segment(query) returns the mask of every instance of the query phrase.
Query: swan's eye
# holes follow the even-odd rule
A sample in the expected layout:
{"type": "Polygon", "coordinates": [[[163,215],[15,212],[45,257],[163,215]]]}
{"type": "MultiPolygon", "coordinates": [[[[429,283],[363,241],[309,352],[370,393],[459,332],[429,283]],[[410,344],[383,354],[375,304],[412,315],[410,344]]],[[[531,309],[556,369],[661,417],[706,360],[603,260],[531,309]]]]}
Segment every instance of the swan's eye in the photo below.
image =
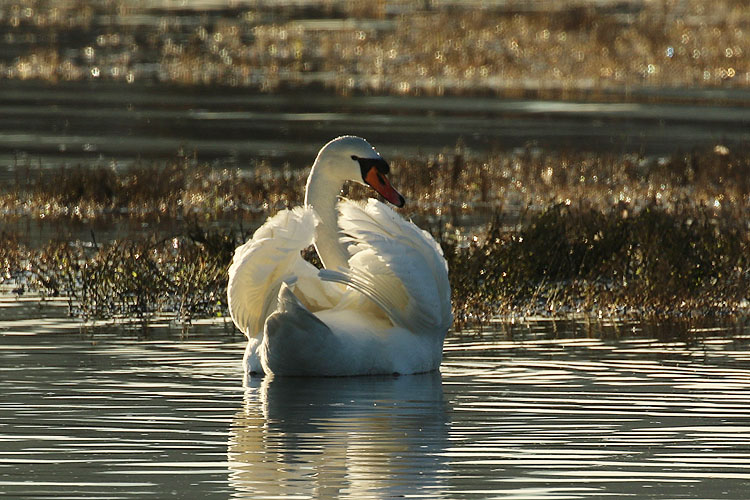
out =
{"type": "Polygon", "coordinates": [[[362,178],[365,183],[368,183],[367,178],[371,171],[381,174],[384,176],[389,173],[389,166],[381,157],[373,158],[364,158],[353,155],[352,158],[359,162],[362,178]]]}

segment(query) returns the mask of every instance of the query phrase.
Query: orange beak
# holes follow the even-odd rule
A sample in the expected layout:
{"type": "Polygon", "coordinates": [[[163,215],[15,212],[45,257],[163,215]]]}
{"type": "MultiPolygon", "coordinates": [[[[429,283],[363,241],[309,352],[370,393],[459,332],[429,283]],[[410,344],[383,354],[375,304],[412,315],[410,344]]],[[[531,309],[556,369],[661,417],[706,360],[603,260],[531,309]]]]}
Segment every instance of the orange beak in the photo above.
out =
{"type": "Polygon", "coordinates": [[[374,166],[370,168],[365,177],[365,181],[388,201],[398,207],[403,207],[405,203],[405,200],[402,195],[395,190],[383,173],[379,172],[377,168],[374,166]]]}

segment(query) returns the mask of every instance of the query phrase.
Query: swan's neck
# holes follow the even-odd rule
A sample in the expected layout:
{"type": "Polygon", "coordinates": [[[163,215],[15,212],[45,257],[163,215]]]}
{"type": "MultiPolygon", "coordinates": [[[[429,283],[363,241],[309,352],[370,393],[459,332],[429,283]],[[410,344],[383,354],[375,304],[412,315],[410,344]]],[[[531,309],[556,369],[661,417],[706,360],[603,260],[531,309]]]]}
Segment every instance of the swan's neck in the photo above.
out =
{"type": "Polygon", "coordinates": [[[336,169],[321,168],[326,166],[317,161],[313,166],[307,182],[305,204],[314,208],[319,218],[319,222],[316,229],[314,246],[325,268],[330,269],[336,269],[340,267],[348,268],[348,260],[349,256],[347,251],[340,241],[340,232],[338,224],[338,212],[337,207],[338,197],[346,179],[336,175],[336,169]]]}

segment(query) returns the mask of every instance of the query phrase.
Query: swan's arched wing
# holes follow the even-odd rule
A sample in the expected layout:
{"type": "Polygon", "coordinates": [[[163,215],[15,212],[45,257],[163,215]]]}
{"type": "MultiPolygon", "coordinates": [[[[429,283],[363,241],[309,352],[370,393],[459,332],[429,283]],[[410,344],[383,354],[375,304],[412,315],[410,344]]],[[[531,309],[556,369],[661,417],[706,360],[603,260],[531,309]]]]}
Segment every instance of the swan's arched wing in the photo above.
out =
{"type": "Polygon", "coordinates": [[[447,264],[440,248],[430,234],[402,218],[384,204],[372,199],[365,205],[349,201],[342,201],[339,206],[341,214],[339,221],[342,232],[351,244],[350,270],[321,270],[321,277],[326,280],[344,283],[360,291],[375,301],[395,323],[417,333],[421,332],[446,331],[452,321],[447,264]]]}
{"type": "Polygon", "coordinates": [[[248,242],[236,249],[232,264],[229,270],[229,280],[227,292],[230,314],[237,327],[250,338],[262,335],[265,319],[276,309],[279,290],[283,281],[294,282],[298,274],[309,274],[311,266],[301,259],[300,251],[312,243],[317,218],[312,209],[298,207],[291,210],[284,210],[269,219],[259,228],[248,242]]]}

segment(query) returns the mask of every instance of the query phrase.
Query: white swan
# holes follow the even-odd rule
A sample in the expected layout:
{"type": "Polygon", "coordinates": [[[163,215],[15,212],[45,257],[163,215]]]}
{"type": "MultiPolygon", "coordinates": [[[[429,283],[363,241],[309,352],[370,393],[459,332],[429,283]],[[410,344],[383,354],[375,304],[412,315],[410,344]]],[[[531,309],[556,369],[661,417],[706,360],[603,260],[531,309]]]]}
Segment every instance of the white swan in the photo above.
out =
{"type": "Polygon", "coordinates": [[[329,376],[428,372],[437,369],[441,363],[443,341],[452,320],[447,264],[439,246],[429,233],[406,221],[384,204],[373,199],[361,203],[338,198],[346,180],[369,184],[393,204],[402,207],[405,199],[387,181],[388,165],[366,140],[346,135],[330,142],[319,151],[307,181],[305,206],[283,211],[268,219],[245,244],[237,248],[229,271],[228,302],[233,321],[249,340],[244,359],[245,375],[272,373],[276,375],[322,375],[329,376]],[[320,270],[301,258],[300,251],[313,243],[325,268],[320,270]]]}

